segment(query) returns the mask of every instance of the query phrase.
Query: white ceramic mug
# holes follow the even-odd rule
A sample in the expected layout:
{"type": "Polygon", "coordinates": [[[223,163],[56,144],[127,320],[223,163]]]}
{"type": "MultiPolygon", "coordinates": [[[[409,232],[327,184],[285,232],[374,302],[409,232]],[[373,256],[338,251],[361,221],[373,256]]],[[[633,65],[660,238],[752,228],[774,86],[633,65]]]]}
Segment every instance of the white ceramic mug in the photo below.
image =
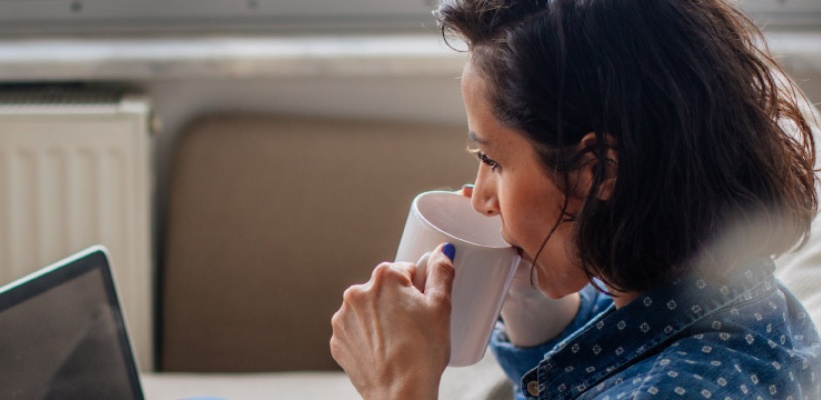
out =
{"type": "Polygon", "coordinates": [[[456,250],[454,263],[455,275],[452,296],[451,337],[451,349],[450,366],[466,366],[478,362],[483,356],[495,323],[520,260],[518,252],[501,237],[501,219],[497,216],[489,217],[474,210],[469,199],[457,193],[440,191],[420,193],[413,201],[396,257],[396,261],[414,262],[420,264],[417,276],[423,275],[427,262],[427,255],[440,244],[446,242],[453,244],[456,250]]]}

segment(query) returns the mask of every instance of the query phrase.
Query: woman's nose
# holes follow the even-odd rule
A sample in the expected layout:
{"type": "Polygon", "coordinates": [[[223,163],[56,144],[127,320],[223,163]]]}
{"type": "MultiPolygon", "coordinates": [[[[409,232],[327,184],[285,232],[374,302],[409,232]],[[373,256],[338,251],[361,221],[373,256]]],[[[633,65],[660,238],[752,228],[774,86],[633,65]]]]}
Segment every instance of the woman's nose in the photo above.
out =
{"type": "Polygon", "coordinates": [[[481,171],[477,176],[477,178],[473,188],[471,199],[473,208],[478,212],[490,216],[499,214],[498,199],[495,190],[495,185],[483,177],[483,173],[481,171]]]}

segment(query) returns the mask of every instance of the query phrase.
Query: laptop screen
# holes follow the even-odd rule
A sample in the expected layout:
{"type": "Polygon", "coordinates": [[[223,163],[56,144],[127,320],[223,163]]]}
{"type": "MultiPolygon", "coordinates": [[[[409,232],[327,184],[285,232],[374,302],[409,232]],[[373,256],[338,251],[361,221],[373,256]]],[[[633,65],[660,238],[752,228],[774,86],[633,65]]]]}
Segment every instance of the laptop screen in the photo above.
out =
{"type": "Polygon", "coordinates": [[[60,262],[0,289],[0,398],[25,400],[78,399],[143,399],[133,358],[104,250],[98,246],[60,262]]]}

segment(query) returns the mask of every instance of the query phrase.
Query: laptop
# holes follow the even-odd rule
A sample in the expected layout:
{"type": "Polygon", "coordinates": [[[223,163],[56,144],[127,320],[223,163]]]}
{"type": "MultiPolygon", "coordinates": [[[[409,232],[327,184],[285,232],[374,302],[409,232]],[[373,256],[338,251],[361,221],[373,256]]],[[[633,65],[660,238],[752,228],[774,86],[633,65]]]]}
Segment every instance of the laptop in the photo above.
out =
{"type": "Polygon", "coordinates": [[[98,399],[143,400],[137,369],[118,300],[105,248],[101,246],[93,246],[0,288],[0,400],[75,400],[98,399]]]}

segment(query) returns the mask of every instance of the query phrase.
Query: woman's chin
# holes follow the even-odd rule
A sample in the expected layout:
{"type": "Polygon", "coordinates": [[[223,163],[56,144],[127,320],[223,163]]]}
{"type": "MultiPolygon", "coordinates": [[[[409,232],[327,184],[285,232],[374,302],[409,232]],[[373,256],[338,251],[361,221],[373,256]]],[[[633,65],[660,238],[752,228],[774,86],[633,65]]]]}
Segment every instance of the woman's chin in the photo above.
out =
{"type": "Polygon", "coordinates": [[[537,278],[536,284],[539,291],[546,297],[553,300],[558,300],[578,291],[579,290],[574,290],[575,288],[568,286],[566,287],[561,285],[557,286],[555,282],[543,282],[537,278]]]}
{"type": "Polygon", "coordinates": [[[540,286],[539,291],[546,297],[552,300],[558,300],[566,296],[568,294],[562,293],[558,293],[551,291],[546,290],[540,286]]]}

